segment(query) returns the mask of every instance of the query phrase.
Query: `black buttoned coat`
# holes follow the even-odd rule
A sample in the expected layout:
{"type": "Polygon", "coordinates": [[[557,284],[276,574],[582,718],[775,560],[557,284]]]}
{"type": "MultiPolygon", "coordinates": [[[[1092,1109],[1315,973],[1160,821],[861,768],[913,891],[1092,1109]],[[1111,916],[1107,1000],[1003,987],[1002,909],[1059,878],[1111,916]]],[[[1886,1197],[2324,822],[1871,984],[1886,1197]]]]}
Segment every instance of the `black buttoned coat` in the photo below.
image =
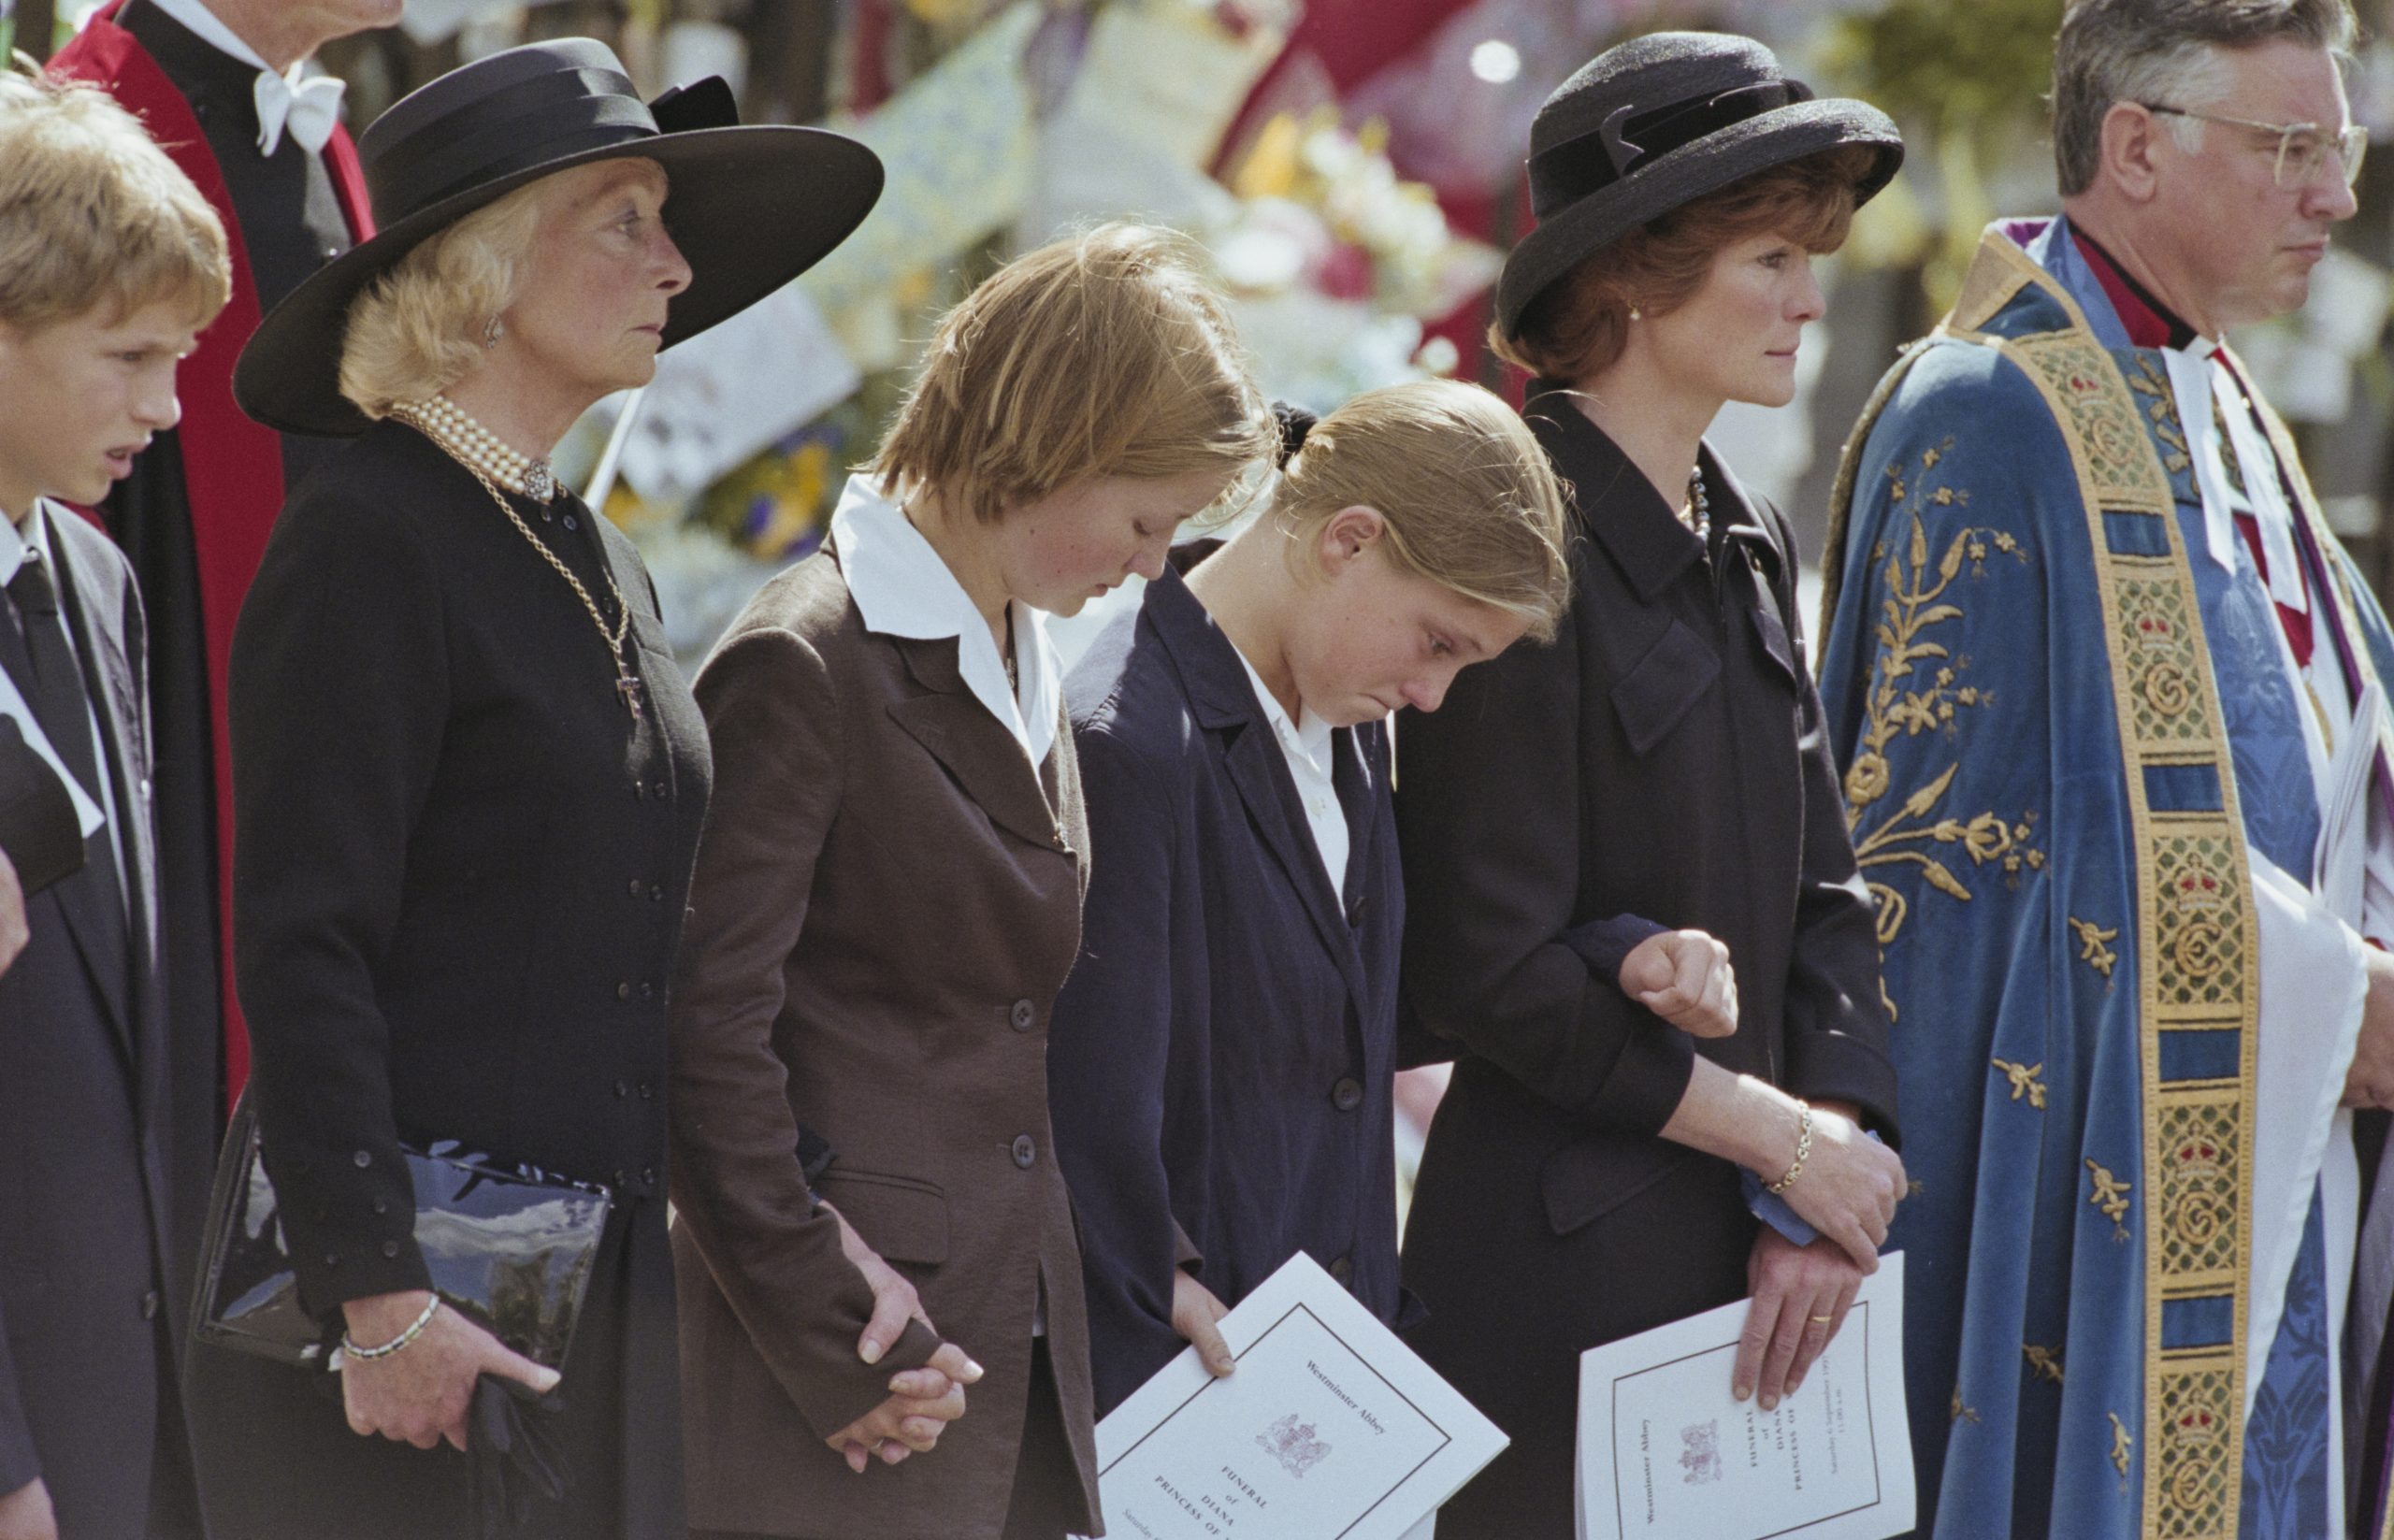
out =
{"type": "Polygon", "coordinates": [[[1851,1100],[1889,1137],[1896,1107],[1868,897],[1856,871],[1820,708],[1796,632],[1793,540],[1778,511],[1747,496],[1708,449],[1702,460],[1713,526],[1708,550],[1622,453],[1563,394],[1547,394],[1527,408],[1529,422],[1574,494],[1573,603],[1551,647],[1522,646],[1461,674],[1439,712],[1400,718],[1397,810],[1410,906],[1404,977],[1407,1009],[1456,1048],[1456,1074],[1430,1133],[1406,1236],[1405,1278],[1431,1311],[1415,1345],[1515,1441],[1440,1514],[1440,1540],[1569,1540],[1578,1352],[1743,1297],[1754,1230],[1734,1165],[1658,1137],[1685,1091],[1696,1053],[1811,1099],[1851,1100]],[[1618,914],[1711,932],[1730,946],[1742,1005],[1737,1035],[1698,1043],[1638,1006],[1563,939],[1569,928],[1618,914]]]}
{"type": "Polygon", "coordinates": [[[1390,797],[1388,732],[1377,722],[1334,733],[1334,783],[1351,842],[1344,881],[1334,888],[1313,839],[1300,793],[1238,654],[1177,573],[1168,572],[1099,638],[1070,676],[1068,696],[1088,799],[1093,865],[1080,957],[1057,1006],[1048,1067],[1060,1150],[1081,1223],[1095,1385],[1102,1416],[1185,1346],[1170,1322],[1174,1267],[1183,1259],[1225,1303],[1235,1303],[1297,1251],[1304,1249],[1392,1325],[1400,1318],[1392,1141],[1392,1079],[1397,1051],[1397,962],[1406,907],[1390,797]]]}
{"type": "MultiPolygon", "coordinates": [[[[626,653],[644,684],[637,719],[618,694],[614,660],[581,599],[469,473],[411,428],[384,422],[340,449],[286,506],[239,620],[232,662],[238,986],[256,1047],[252,1091],[306,1303],[329,1317],[342,1301],[426,1285],[399,1146],[442,1141],[616,1189],[617,1203],[563,1376],[562,1436],[575,1479],[565,1503],[540,1504],[526,1533],[585,1539],[676,1534],[682,1526],[674,1309],[664,1195],[668,989],[711,775],[704,727],[665,640],[645,571],[628,540],[573,499],[513,506],[613,621],[616,589],[632,610],[626,653]]],[[[353,1435],[326,1377],[201,1346],[190,1354],[201,1418],[202,1490],[218,1533],[255,1540],[414,1539],[468,1533],[465,1457],[353,1435]]]]}

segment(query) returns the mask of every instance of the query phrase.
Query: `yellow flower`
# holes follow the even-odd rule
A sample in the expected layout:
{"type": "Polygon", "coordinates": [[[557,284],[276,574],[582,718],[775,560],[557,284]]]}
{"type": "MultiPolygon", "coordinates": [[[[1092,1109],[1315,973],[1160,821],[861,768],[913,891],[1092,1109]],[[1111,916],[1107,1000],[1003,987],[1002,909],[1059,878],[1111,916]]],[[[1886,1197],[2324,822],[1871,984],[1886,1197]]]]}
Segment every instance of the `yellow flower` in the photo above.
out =
{"type": "Polygon", "coordinates": [[[1853,760],[1846,777],[1845,791],[1850,804],[1856,807],[1867,805],[1884,795],[1890,784],[1889,765],[1880,754],[1867,751],[1853,760]]]}

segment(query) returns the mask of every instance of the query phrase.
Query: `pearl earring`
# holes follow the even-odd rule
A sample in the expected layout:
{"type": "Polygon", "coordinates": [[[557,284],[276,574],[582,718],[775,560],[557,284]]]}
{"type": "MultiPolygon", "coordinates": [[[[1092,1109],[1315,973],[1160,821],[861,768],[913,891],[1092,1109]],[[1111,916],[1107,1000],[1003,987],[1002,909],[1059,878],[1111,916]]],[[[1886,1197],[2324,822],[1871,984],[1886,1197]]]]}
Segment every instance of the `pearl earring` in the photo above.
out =
{"type": "Polygon", "coordinates": [[[505,334],[505,330],[502,320],[495,314],[489,320],[483,332],[483,346],[485,351],[494,350],[505,334]]]}
{"type": "Polygon", "coordinates": [[[1628,312],[1628,319],[1634,322],[1642,319],[1642,311],[1637,307],[1632,307],[1628,312]]]}

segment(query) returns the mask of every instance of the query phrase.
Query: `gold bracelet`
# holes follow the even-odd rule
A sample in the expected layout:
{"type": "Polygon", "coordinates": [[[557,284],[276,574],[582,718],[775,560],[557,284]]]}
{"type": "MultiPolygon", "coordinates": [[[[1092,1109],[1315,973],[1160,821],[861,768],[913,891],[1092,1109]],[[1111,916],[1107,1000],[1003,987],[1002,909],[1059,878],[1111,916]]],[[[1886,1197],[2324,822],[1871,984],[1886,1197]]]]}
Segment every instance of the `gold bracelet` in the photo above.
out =
{"type": "Polygon", "coordinates": [[[411,1345],[427,1326],[440,1307],[442,1301],[436,1290],[417,1317],[397,1336],[389,1342],[375,1347],[360,1347],[344,1330],[341,1346],[345,1357],[361,1360],[378,1360],[395,1354],[411,1345]]]}
{"type": "Polygon", "coordinates": [[[1800,1115],[1797,1146],[1792,1164],[1781,1177],[1767,1186],[1766,1190],[1772,1195],[1780,1195],[1792,1187],[1803,1172],[1812,1146],[1812,1111],[1809,1103],[1797,1099],[1800,1115]]]}

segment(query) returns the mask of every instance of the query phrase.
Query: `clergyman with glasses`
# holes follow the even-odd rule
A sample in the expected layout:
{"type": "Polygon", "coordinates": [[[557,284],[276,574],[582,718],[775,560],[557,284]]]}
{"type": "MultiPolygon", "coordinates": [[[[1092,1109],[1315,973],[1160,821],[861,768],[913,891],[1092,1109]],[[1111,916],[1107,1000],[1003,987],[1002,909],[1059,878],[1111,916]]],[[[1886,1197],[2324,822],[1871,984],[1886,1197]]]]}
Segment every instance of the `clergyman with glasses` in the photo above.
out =
{"type": "Polygon", "coordinates": [[[1956,1536],[2376,1536],[2386,1522],[2387,1274],[2394,1270],[2394,1182],[2378,1180],[2393,1085],[2394,797],[2380,690],[2394,669],[2387,621],[2322,519],[2293,443],[2224,333],[2297,309],[2343,220],[2364,148],[2342,83],[2355,22],[2344,0],[2076,0],[2057,35],[2052,108],[2063,215],[1991,227],[1943,327],[1898,361],[1849,444],[1833,511],[1822,679],[1857,859],[1875,898],[1913,1188],[1890,1238],[1908,1252],[1907,1374],[1925,1535],[1956,1536]]]}

